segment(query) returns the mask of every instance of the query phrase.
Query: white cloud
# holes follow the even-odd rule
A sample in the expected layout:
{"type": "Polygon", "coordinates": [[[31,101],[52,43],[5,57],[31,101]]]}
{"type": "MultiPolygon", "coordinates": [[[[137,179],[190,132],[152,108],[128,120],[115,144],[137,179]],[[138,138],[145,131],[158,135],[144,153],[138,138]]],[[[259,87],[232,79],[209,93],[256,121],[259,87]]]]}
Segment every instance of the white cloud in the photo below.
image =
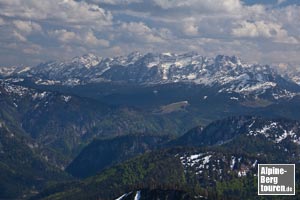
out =
{"type": "Polygon", "coordinates": [[[27,38],[18,32],[17,31],[13,31],[13,36],[17,39],[22,42],[27,42],[27,38]]]}
{"type": "Polygon", "coordinates": [[[26,54],[37,55],[39,55],[41,53],[42,49],[39,45],[32,44],[30,45],[29,45],[25,48],[21,50],[26,54]]]}
{"type": "Polygon", "coordinates": [[[232,32],[233,35],[239,37],[252,37],[252,38],[256,37],[273,38],[275,42],[290,43],[295,43],[299,42],[293,37],[289,37],[288,33],[281,25],[271,22],[260,21],[252,22],[244,21],[239,24],[239,27],[233,29],[232,32]]]}
{"type": "Polygon", "coordinates": [[[288,0],[277,0],[277,4],[279,5],[287,1],[288,0]]]}
{"type": "Polygon", "coordinates": [[[13,23],[16,27],[20,31],[24,33],[28,34],[34,31],[42,31],[42,27],[38,24],[34,22],[30,21],[14,20],[13,23]]]}
{"type": "Polygon", "coordinates": [[[108,47],[109,45],[109,41],[102,39],[98,39],[94,34],[92,31],[86,31],[80,34],[81,33],[76,33],[72,31],[70,31],[63,29],[61,29],[59,30],[50,31],[49,34],[49,35],[54,37],[56,38],[63,43],[65,43],[73,45],[78,45],[78,44],[82,46],[99,46],[108,47]]]}
{"type": "Polygon", "coordinates": [[[66,43],[74,41],[77,39],[77,36],[75,32],[64,30],[66,29],[62,29],[60,30],[50,31],[49,34],[50,35],[55,37],[60,41],[64,43],[66,43]]]}
{"type": "Polygon", "coordinates": [[[145,24],[141,22],[131,22],[129,23],[123,23],[121,26],[121,30],[123,35],[124,34],[132,40],[137,42],[146,43],[159,43],[164,41],[160,36],[157,30],[154,30],[150,28],[145,24]]]}
{"type": "Polygon", "coordinates": [[[94,34],[92,31],[90,31],[86,33],[83,38],[83,42],[87,43],[88,45],[95,46],[99,46],[108,47],[110,45],[109,42],[109,41],[102,39],[98,39],[94,34]]]}
{"type": "Polygon", "coordinates": [[[0,16],[0,26],[5,25],[6,24],[4,20],[4,18],[3,20],[0,16]]]}
{"type": "Polygon", "coordinates": [[[244,21],[239,24],[239,27],[233,29],[232,32],[233,35],[239,37],[264,37],[268,38],[272,37],[276,34],[276,30],[281,27],[276,24],[273,24],[267,23],[263,21],[253,22],[244,21]]]}
{"type": "Polygon", "coordinates": [[[87,2],[98,3],[105,3],[114,5],[121,4],[126,4],[135,3],[139,3],[143,1],[141,0],[90,0],[87,2]]]}
{"type": "Polygon", "coordinates": [[[184,21],[183,23],[182,30],[183,28],[183,33],[187,35],[188,36],[199,36],[200,32],[199,34],[199,26],[193,21],[187,20],[189,21],[184,21]]]}
{"type": "Polygon", "coordinates": [[[80,25],[85,24],[101,26],[106,25],[111,23],[112,17],[111,13],[101,8],[97,5],[93,4],[89,4],[83,1],[79,2],[72,0],[53,0],[49,1],[33,0],[2,0],[1,3],[0,12],[3,16],[15,18],[15,17],[24,19],[33,20],[42,20],[53,21],[60,24],[69,23],[75,25],[80,25]]]}
{"type": "Polygon", "coordinates": [[[232,12],[241,9],[242,5],[241,1],[239,0],[228,0],[224,1],[216,0],[208,0],[210,1],[202,0],[184,0],[186,1],[178,0],[171,0],[173,1],[167,0],[153,0],[155,4],[165,9],[175,8],[186,7],[197,10],[202,10],[218,12],[222,11],[223,12],[232,12]]]}
{"type": "MultiPolygon", "coordinates": [[[[39,51],[46,55],[38,59],[48,58],[53,59],[62,56],[75,56],[90,50],[103,55],[113,56],[137,50],[145,52],[150,51],[168,51],[181,52],[193,50],[211,56],[218,54],[237,54],[250,60],[269,62],[278,61],[276,55],[281,54],[280,59],[289,60],[290,55],[300,54],[299,44],[300,40],[300,5],[288,5],[282,0],[266,5],[260,4],[248,5],[242,0],[188,0],[184,1],[180,0],[53,0],[49,1],[33,0],[0,0],[0,43],[3,48],[3,52],[10,52],[10,55],[15,55],[16,60],[28,59],[37,60],[34,53],[39,51]],[[7,44],[14,43],[14,52],[7,44]],[[31,45],[39,45],[41,49],[35,48],[31,45]],[[267,56],[264,52],[270,52],[267,56]]],[[[293,59],[300,63],[300,58],[294,55],[293,59]]],[[[0,60],[5,60],[5,56],[0,56],[0,60]]]]}

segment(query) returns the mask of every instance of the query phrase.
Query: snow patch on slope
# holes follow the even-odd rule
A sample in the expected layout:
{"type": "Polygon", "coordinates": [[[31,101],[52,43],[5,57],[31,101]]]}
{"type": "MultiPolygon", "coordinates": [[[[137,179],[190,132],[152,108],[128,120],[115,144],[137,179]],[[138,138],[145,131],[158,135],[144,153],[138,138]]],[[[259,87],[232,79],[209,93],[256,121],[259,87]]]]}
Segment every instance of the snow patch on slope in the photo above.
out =
{"type": "Polygon", "coordinates": [[[140,200],[141,196],[141,191],[137,191],[136,196],[135,194],[134,200],[140,200]]]}

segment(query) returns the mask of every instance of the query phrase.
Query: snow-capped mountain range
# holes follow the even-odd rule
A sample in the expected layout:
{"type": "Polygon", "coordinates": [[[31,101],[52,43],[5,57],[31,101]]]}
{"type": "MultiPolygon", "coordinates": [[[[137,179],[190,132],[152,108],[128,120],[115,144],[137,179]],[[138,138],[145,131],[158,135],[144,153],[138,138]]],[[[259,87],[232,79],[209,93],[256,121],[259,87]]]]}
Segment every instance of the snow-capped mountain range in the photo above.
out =
{"type": "Polygon", "coordinates": [[[267,65],[249,64],[242,62],[237,56],[231,56],[219,55],[214,58],[204,57],[194,52],[182,54],[165,53],[157,54],[154,53],[142,54],[138,52],[134,52],[126,56],[111,58],[104,58],[89,54],[80,57],[76,57],[68,61],[63,62],[53,61],[40,64],[34,67],[20,67],[0,68],[0,76],[7,77],[32,78],[36,84],[53,85],[79,85],[91,83],[112,82],[119,82],[132,83],[140,85],[152,85],[183,82],[190,83],[212,87],[219,87],[219,92],[234,92],[242,94],[249,94],[254,92],[262,95],[267,90],[276,90],[273,96],[278,98],[282,95],[292,97],[298,92],[300,87],[296,84],[283,78],[273,69],[267,65]]]}

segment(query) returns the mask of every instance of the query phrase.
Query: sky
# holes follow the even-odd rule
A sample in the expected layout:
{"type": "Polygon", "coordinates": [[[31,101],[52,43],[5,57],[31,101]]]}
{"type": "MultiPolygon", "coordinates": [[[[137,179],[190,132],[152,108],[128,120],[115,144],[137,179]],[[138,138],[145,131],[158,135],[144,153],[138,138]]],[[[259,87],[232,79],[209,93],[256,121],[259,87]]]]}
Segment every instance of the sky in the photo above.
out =
{"type": "Polygon", "coordinates": [[[133,51],[148,52],[169,52],[180,53],[194,51],[204,56],[214,56],[220,54],[240,56],[246,62],[275,65],[282,64],[288,64],[300,68],[300,0],[183,0],[36,0],[0,0],[0,66],[25,65],[33,65],[50,60],[64,60],[89,53],[104,57],[112,57],[128,54],[133,51]]]}

